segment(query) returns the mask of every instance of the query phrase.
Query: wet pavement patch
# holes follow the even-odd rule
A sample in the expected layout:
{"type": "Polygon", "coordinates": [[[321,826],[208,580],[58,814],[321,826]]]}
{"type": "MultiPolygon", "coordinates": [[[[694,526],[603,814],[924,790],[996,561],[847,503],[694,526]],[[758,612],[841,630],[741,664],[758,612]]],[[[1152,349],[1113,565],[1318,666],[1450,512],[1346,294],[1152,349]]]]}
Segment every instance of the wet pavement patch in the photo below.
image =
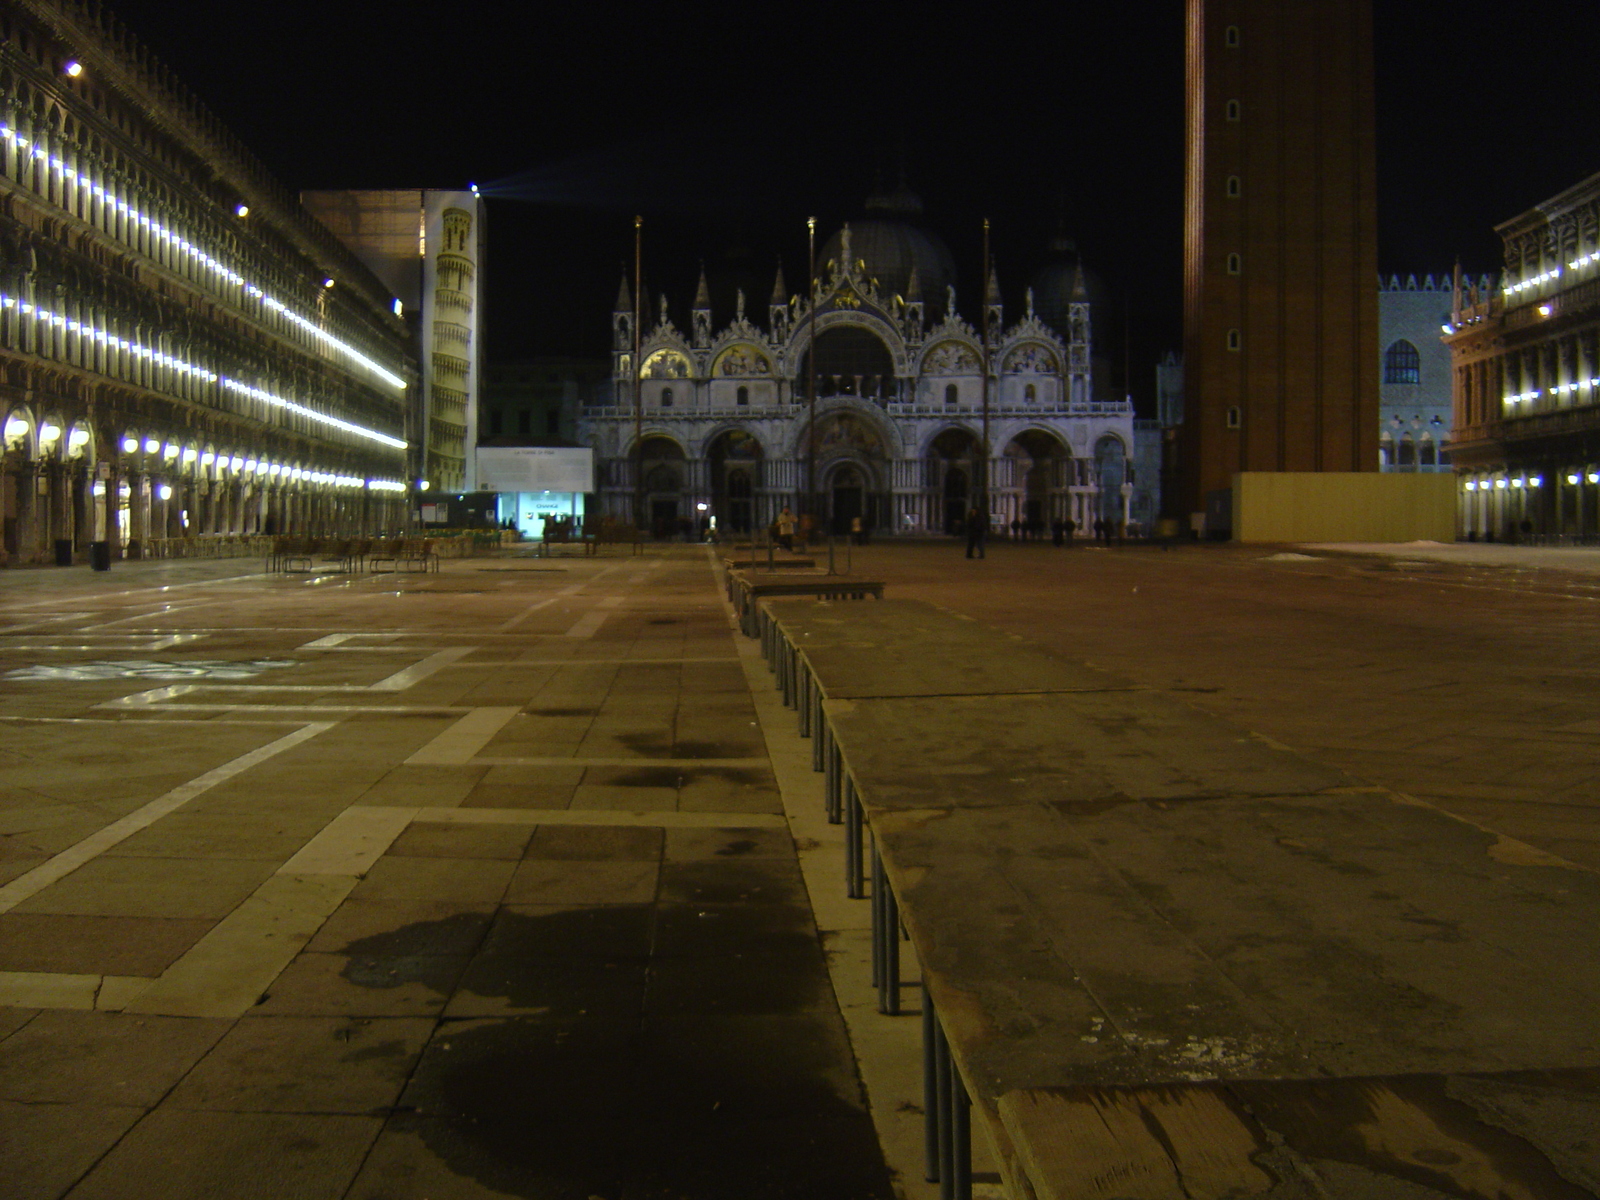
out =
{"type": "MultiPolygon", "coordinates": [[[[504,1006],[490,1015],[442,1019],[388,1121],[381,1156],[396,1170],[407,1159],[429,1179],[441,1168],[500,1193],[543,1200],[814,1200],[819,1196],[888,1200],[893,1194],[832,993],[815,924],[801,897],[788,903],[671,903],[560,909],[502,907],[474,953],[447,1014],[465,997],[504,1006]]],[[[346,980],[368,987],[389,987],[400,977],[426,982],[425,953],[459,945],[481,913],[413,923],[347,944],[346,980]]],[[[791,859],[732,858],[662,864],[679,875],[679,890],[693,891],[722,874],[733,892],[784,892],[796,867],[791,859]]],[[[638,854],[644,845],[550,840],[552,850],[638,854]]]]}
{"type": "Polygon", "coordinates": [[[120,679],[180,680],[204,678],[217,679],[247,679],[268,670],[299,666],[299,661],[259,659],[244,661],[210,660],[175,661],[139,660],[110,660],[58,665],[38,665],[7,671],[3,677],[9,680],[68,681],[72,682],[120,679]]]}

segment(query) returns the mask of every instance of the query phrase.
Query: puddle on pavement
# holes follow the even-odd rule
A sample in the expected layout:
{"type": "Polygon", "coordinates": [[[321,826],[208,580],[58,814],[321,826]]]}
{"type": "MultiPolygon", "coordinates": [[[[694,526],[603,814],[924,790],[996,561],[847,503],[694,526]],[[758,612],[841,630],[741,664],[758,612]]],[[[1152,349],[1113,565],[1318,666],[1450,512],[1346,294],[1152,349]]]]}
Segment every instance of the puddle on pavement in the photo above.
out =
{"type": "MultiPolygon", "coordinates": [[[[534,914],[502,909],[478,942],[484,914],[470,913],[415,924],[348,943],[345,978],[361,986],[387,988],[404,981],[428,984],[437,955],[472,953],[460,990],[510,1004],[517,1015],[443,1020],[388,1122],[392,1132],[413,1135],[451,1171],[497,1192],[520,1197],[635,1200],[812,1200],[822,1196],[888,1200],[893,1193],[861,1092],[809,909],[802,904],[667,904],[586,908],[534,914]]],[[[734,866],[725,861],[699,865],[709,872],[734,866]]],[[[778,862],[771,870],[785,877],[793,864],[778,862]]]]}
{"type": "Polygon", "coordinates": [[[100,681],[116,679],[179,680],[198,679],[248,679],[266,671],[297,666],[299,661],[259,659],[244,661],[209,660],[177,661],[137,660],[105,660],[71,664],[37,665],[7,671],[3,677],[9,680],[69,681],[100,681]]]}

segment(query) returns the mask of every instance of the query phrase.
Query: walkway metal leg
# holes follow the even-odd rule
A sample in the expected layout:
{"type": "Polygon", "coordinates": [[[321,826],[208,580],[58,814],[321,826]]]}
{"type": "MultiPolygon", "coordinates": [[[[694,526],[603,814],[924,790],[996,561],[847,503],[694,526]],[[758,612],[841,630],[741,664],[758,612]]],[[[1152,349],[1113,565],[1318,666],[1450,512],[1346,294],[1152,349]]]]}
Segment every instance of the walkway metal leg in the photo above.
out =
{"type": "Polygon", "coordinates": [[[952,1119],[951,1068],[948,1044],[936,1012],[934,1018],[934,1043],[939,1175],[941,1200],[954,1200],[954,1156],[952,1119]]]}
{"type": "Polygon", "coordinates": [[[970,1101],[956,1064],[951,1057],[949,1069],[951,1100],[950,1105],[951,1176],[950,1183],[952,1200],[971,1200],[971,1170],[970,1101]]]}
{"type": "Polygon", "coordinates": [[[859,798],[852,779],[847,777],[843,780],[846,853],[845,857],[847,897],[853,899],[863,898],[863,819],[859,798]]]}
{"type": "Polygon", "coordinates": [[[923,1094],[925,1149],[925,1177],[928,1182],[938,1182],[940,1178],[938,1078],[938,1066],[936,1044],[938,1039],[937,1020],[929,993],[925,985],[921,992],[922,1020],[923,1094]]]}
{"type": "Polygon", "coordinates": [[[875,940],[880,946],[878,954],[879,972],[879,1012],[887,1015],[898,1015],[900,1011],[899,995],[900,987],[900,928],[898,905],[888,881],[881,857],[874,844],[872,885],[875,904],[875,940]]]}
{"type": "Polygon", "coordinates": [[[845,818],[845,790],[840,784],[840,777],[843,773],[842,764],[838,758],[838,744],[824,732],[822,739],[822,793],[827,799],[827,822],[834,827],[845,818]]]}

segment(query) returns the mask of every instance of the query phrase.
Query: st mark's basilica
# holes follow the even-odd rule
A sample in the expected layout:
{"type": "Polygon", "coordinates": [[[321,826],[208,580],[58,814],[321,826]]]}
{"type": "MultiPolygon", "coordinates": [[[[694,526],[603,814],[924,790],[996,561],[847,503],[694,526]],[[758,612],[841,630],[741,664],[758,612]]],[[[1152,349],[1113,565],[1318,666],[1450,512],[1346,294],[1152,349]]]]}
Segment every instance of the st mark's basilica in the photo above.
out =
{"type": "Polygon", "coordinates": [[[613,387],[610,400],[585,409],[578,441],[595,449],[599,496],[590,513],[628,521],[636,511],[658,529],[714,516],[719,530],[738,534],[770,524],[784,506],[803,513],[814,487],[819,519],[841,533],[859,516],[867,530],[904,535],[953,531],[983,490],[984,364],[988,363],[988,509],[994,526],[1044,528],[1068,519],[1084,532],[1102,518],[1137,528],[1151,524],[1158,509],[1155,422],[1136,421],[1128,398],[1107,394],[1109,373],[1093,327],[1105,291],[1063,237],[1051,245],[1052,261],[1034,276],[1021,317],[1007,324],[997,279],[991,272],[976,325],[960,315],[953,258],[943,242],[917,225],[921,202],[904,189],[868,199],[866,219],[843,227],[818,249],[814,298],[788,293],[779,268],[762,327],[753,320],[740,291],[730,320],[719,326],[703,270],[686,329],[674,323],[670,298],[636,306],[625,279],[613,316],[613,387]],[[636,310],[641,320],[636,412],[634,364],[636,310]]]}

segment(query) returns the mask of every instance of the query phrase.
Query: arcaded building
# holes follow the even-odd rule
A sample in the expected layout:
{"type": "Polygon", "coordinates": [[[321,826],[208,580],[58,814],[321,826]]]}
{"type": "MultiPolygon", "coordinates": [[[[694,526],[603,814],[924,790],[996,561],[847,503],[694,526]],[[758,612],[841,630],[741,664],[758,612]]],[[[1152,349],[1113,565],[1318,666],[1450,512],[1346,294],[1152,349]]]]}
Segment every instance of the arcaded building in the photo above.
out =
{"type": "Polygon", "coordinates": [[[706,279],[675,321],[670,297],[636,305],[625,280],[613,316],[613,379],[608,401],[583,410],[577,440],[595,449],[600,513],[664,529],[714,516],[719,529],[737,534],[771,524],[782,508],[814,513],[823,527],[846,532],[859,517],[868,530],[907,536],[959,529],[971,505],[986,503],[992,525],[1043,528],[1067,519],[1086,530],[1097,518],[1144,525],[1155,517],[1159,471],[1138,472],[1133,405],[1109,393],[1095,344],[1096,284],[1067,242],[1036,276],[1019,314],[1007,315],[995,277],[962,311],[952,257],[942,241],[919,225],[920,201],[903,191],[869,199],[866,219],[841,229],[819,247],[814,294],[791,294],[779,271],[761,312],[740,292],[727,314],[717,314],[706,279]],[[636,310],[640,316],[638,375],[634,359],[636,310]]]}
{"type": "Polygon", "coordinates": [[[0,10],[0,405],[3,411],[4,551],[8,563],[71,560],[94,541],[131,556],[179,539],[276,532],[356,532],[395,528],[404,518],[415,355],[393,296],[101,5],[75,0],[2,0],[0,10]]]}
{"type": "Polygon", "coordinates": [[[1504,245],[1504,269],[1498,286],[1491,289],[1465,283],[1457,289],[1446,338],[1453,364],[1454,440],[1451,457],[1460,483],[1461,532],[1465,536],[1506,540],[1533,536],[1591,540],[1600,535],[1600,173],[1496,227],[1504,245]]]}

